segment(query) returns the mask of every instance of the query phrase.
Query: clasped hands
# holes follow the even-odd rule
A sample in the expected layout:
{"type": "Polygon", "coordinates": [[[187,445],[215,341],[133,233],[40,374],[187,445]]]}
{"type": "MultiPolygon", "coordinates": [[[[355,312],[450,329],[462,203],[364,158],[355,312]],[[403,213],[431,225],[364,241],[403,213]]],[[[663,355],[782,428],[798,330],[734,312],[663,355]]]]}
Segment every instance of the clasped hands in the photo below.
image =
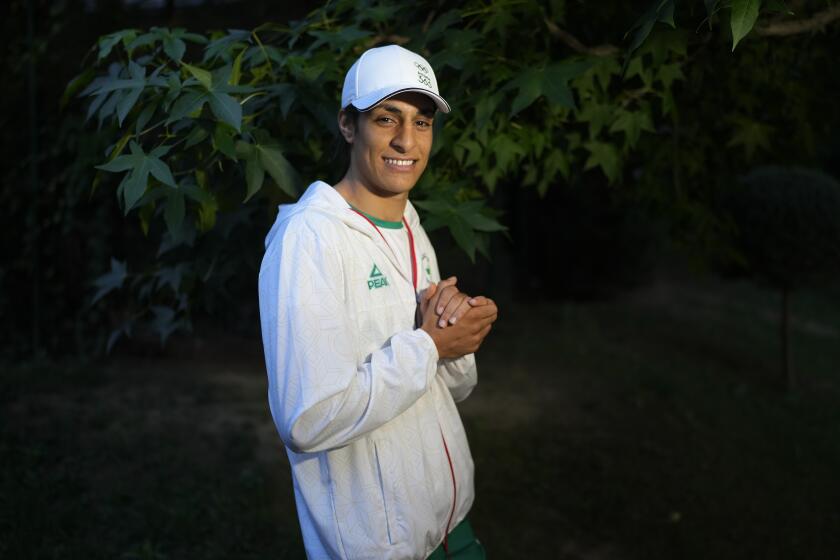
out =
{"type": "Polygon", "coordinates": [[[437,284],[433,283],[421,294],[418,310],[421,328],[428,333],[435,343],[440,358],[457,358],[476,351],[492,328],[492,323],[497,319],[498,311],[496,304],[489,298],[483,296],[471,297],[461,292],[456,286],[457,279],[453,276],[444,280],[437,284]]]}

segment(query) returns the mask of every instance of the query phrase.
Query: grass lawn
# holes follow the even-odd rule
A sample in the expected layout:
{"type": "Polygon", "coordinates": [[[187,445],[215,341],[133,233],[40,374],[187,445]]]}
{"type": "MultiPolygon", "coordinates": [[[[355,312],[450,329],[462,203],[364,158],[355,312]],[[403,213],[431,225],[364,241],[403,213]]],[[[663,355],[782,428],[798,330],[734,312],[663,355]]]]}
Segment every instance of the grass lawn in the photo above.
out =
{"type": "MultiPolygon", "coordinates": [[[[835,559],[840,552],[840,297],[813,292],[794,298],[793,357],[803,388],[789,396],[773,387],[778,368],[776,296],[745,284],[695,282],[650,286],[611,302],[579,304],[517,304],[502,309],[500,321],[479,354],[480,385],[461,408],[476,464],[476,500],[470,519],[492,558],[601,559],[835,559]]],[[[288,466],[267,410],[260,342],[205,335],[185,343],[165,357],[118,356],[99,366],[52,365],[8,368],[0,378],[0,558],[125,559],[304,558],[295,511],[288,466]]]]}

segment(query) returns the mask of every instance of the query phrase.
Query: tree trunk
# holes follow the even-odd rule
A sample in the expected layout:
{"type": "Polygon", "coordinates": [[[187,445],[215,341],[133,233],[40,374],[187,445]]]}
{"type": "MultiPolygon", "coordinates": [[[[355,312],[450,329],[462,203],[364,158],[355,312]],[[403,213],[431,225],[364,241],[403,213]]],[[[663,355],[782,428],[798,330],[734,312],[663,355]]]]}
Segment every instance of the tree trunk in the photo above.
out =
{"type": "Polygon", "coordinates": [[[782,290],[781,309],[781,324],[780,331],[782,374],[782,378],[785,388],[789,393],[797,389],[797,381],[791,364],[790,355],[790,345],[789,324],[790,320],[789,313],[789,289],[785,286],[782,290]]]}

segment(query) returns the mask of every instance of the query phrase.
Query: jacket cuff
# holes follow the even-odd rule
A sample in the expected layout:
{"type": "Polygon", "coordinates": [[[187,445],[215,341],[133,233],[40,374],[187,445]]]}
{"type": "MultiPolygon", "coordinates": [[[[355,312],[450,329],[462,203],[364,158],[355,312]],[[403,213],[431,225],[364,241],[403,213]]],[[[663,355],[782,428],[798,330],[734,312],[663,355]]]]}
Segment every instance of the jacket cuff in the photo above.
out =
{"type": "Polygon", "coordinates": [[[439,360],[439,354],[436,345],[434,341],[431,337],[425,330],[421,328],[417,328],[414,332],[420,333],[419,338],[421,340],[428,346],[429,351],[431,355],[430,358],[435,365],[439,360]]]}

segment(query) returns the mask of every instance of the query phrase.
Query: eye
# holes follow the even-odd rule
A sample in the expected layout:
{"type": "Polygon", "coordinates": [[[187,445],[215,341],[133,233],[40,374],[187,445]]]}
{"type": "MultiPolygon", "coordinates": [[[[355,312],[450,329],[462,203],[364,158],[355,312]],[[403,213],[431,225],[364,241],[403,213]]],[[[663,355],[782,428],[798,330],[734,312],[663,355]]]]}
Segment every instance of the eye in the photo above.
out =
{"type": "Polygon", "coordinates": [[[377,122],[387,123],[385,124],[396,122],[389,116],[380,116],[377,120],[377,122]]]}
{"type": "Polygon", "coordinates": [[[420,120],[416,122],[417,126],[421,128],[428,128],[432,126],[433,125],[429,122],[424,120],[420,120]]]}

